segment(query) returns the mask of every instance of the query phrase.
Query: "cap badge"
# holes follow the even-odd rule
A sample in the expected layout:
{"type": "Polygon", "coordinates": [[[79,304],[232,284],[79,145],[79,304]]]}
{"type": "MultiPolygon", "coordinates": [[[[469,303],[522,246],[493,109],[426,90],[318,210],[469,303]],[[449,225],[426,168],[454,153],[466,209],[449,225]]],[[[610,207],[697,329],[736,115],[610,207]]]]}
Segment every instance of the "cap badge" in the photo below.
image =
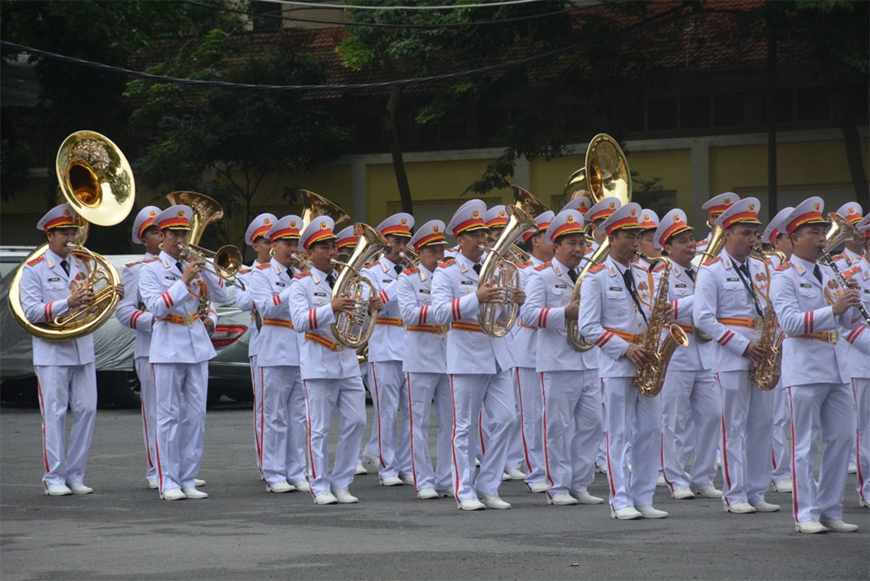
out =
{"type": "MultiPolygon", "coordinates": [[[[857,214],[855,207],[851,206],[848,209],[848,213],[849,215],[853,215],[857,214]]],[[[816,209],[818,212],[818,204],[816,204],[816,209]]]]}
{"type": "Polygon", "coordinates": [[[291,228],[295,228],[296,227],[296,223],[295,220],[291,220],[289,225],[290,225],[291,228]]]}
{"type": "Polygon", "coordinates": [[[643,221],[649,223],[647,222],[651,222],[651,216],[648,214],[644,214],[643,217],[643,221]]]}
{"type": "Polygon", "coordinates": [[[407,225],[407,219],[405,218],[401,218],[400,222],[402,226],[407,225]]]}
{"type": "Polygon", "coordinates": [[[320,225],[320,229],[324,230],[327,229],[328,229],[328,223],[325,221],[321,221],[320,225]]]}
{"type": "Polygon", "coordinates": [[[730,198],[726,197],[725,199],[724,197],[723,204],[726,205],[730,205],[731,203],[731,202],[730,198]]]}
{"type": "Polygon", "coordinates": [[[156,216],[156,212],[154,210],[150,210],[149,213],[149,217],[151,218],[155,218],[156,216]]]}
{"type": "Polygon", "coordinates": [[[615,202],[611,201],[609,204],[609,208],[611,209],[615,209],[615,206],[616,208],[615,202]]]}
{"type": "Polygon", "coordinates": [[[438,233],[439,231],[440,230],[438,225],[433,225],[432,230],[434,233],[438,233]]]}
{"type": "Polygon", "coordinates": [[[268,218],[264,218],[263,222],[264,226],[271,226],[271,220],[268,218]]]}
{"type": "Polygon", "coordinates": [[[636,209],[632,208],[629,213],[630,218],[631,217],[635,217],[637,216],[636,209]]]}
{"type": "Polygon", "coordinates": [[[755,212],[755,205],[754,203],[750,203],[749,205],[748,203],[748,211],[753,212],[755,212]]]}
{"type": "Polygon", "coordinates": [[[63,212],[63,216],[66,217],[70,217],[71,215],[69,210],[67,209],[66,208],[63,212]]]}
{"type": "Polygon", "coordinates": [[[566,223],[574,223],[575,219],[573,216],[573,215],[568,214],[566,217],[566,223]]]}
{"type": "MultiPolygon", "coordinates": [[[[813,208],[814,208],[815,213],[820,211],[820,204],[816,203],[815,203],[813,208]]],[[[854,209],[852,208],[849,209],[850,213],[854,213],[854,209]]]]}
{"type": "Polygon", "coordinates": [[[179,218],[183,218],[184,216],[184,212],[183,210],[179,210],[177,213],[177,217],[179,218]]]}
{"type": "Polygon", "coordinates": [[[498,213],[498,216],[501,217],[506,217],[506,214],[504,210],[500,210],[498,213]]]}
{"type": "Polygon", "coordinates": [[[674,223],[678,223],[682,221],[681,216],[677,214],[676,213],[673,217],[673,221],[674,223]]]}
{"type": "Polygon", "coordinates": [[[472,215],[472,219],[478,219],[480,216],[479,211],[477,210],[473,210],[472,215]]]}

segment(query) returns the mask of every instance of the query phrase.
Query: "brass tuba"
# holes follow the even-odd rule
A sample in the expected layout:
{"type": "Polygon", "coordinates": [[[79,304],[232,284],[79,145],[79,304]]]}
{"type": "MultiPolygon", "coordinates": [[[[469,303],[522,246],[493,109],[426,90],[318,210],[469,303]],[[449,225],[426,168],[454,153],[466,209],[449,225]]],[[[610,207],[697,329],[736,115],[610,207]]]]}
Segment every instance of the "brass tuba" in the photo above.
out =
{"type": "Polygon", "coordinates": [[[10,283],[8,299],[13,318],[30,334],[46,340],[71,340],[90,334],[104,324],[112,315],[119,299],[113,288],[121,281],[118,272],[106,258],[84,247],[89,222],[105,226],[115,225],[124,220],[131,210],[135,199],[135,184],[131,167],[120,149],[108,138],[96,132],[85,130],[73,133],[64,140],[57,153],[55,167],[61,193],[65,201],[78,213],[79,231],[75,244],[68,245],[72,253],[86,264],[88,269],[87,284],[93,291],[94,302],[71,309],[49,322],[32,323],[28,320],[21,304],[21,283],[25,264],[45,254],[49,244],[43,244],[30,254],[16,270],[10,283]]]}
{"type": "MultiPolygon", "coordinates": [[[[668,286],[671,267],[671,260],[661,256],[654,262],[663,262],[665,266],[659,281],[657,293],[649,318],[648,327],[643,336],[642,345],[648,356],[646,365],[638,371],[633,384],[639,389],[641,395],[648,397],[654,397],[661,392],[667,369],[671,358],[677,347],[687,347],[689,343],[687,335],[678,324],[668,324],[664,313],[669,304],[668,295],[668,286]],[[668,332],[662,340],[662,332],[665,328],[668,332]]],[[[641,258],[648,259],[643,253],[637,252],[641,258]]],[[[654,264],[650,264],[651,271],[654,264]]]]}
{"type": "Polygon", "coordinates": [[[536,227],[535,221],[520,206],[508,206],[506,210],[509,216],[507,225],[499,238],[491,248],[482,248],[488,251],[480,270],[479,277],[480,284],[487,284],[502,290],[500,301],[482,304],[478,320],[484,333],[492,337],[502,337],[508,333],[516,320],[519,308],[512,300],[514,292],[521,289],[521,282],[518,268],[512,257],[511,247],[522,234],[536,227]],[[502,307],[508,309],[508,316],[505,322],[498,321],[502,307]]]}
{"type": "MultiPolygon", "coordinates": [[[[303,207],[302,217],[303,223],[300,231],[304,230],[315,218],[326,216],[330,217],[334,223],[334,228],[337,232],[339,224],[350,222],[351,218],[344,210],[334,203],[320,195],[304,189],[299,191],[303,207]]],[[[310,269],[312,265],[311,261],[306,252],[300,250],[293,254],[293,257],[298,263],[306,268],[310,269]]]]}
{"type": "MultiPolygon", "coordinates": [[[[697,281],[704,264],[707,260],[711,260],[719,256],[724,246],[725,241],[724,230],[721,225],[713,224],[712,226],[708,220],[708,225],[711,229],[711,238],[705,250],[700,252],[696,252],[696,256],[693,260],[693,264],[696,268],[695,280],[697,281]]],[[[693,325],[693,333],[698,341],[702,343],[710,342],[712,338],[697,327],[693,325]]]]}
{"type": "MultiPolygon", "coordinates": [[[[623,206],[631,200],[632,188],[630,173],[625,154],[617,142],[607,134],[598,134],[591,141],[588,147],[584,167],[572,174],[564,189],[567,202],[577,197],[589,195],[595,204],[607,197],[617,197],[623,206]]],[[[580,301],[582,280],[590,269],[604,262],[609,252],[609,240],[605,239],[582,268],[572,291],[571,302],[580,301]]],[[[595,344],[586,342],[578,331],[578,324],[576,320],[567,320],[567,339],[572,348],[581,352],[591,349],[595,344]]],[[[591,230],[587,235],[591,237],[591,230]]]]}
{"type": "Polygon", "coordinates": [[[354,299],[356,304],[352,313],[339,313],[335,323],[330,327],[337,341],[348,348],[357,350],[366,345],[373,331],[377,315],[368,316],[368,299],[377,293],[374,285],[366,278],[361,275],[360,271],[370,260],[387,246],[387,241],[377,230],[363,223],[356,223],[355,232],[359,239],[353,254],[347,262],[331,259],[332,264],[342,267],[333,289],[332,300],[343,296],[354,299]]]}
{"type": "MultiPolygon", "coordinates": [[[[530,218],[534,219],[545,212],[549,211],[549,208],[540,200],[529,191],[519,186],[512,185],[511,188],[514,201],[514,205],[522,209],[530,218]]],[[[524,264],[530,260],[531,255],[520,247],[516,242],[510,246],[511,253],[518,264],[524,264]]]]}

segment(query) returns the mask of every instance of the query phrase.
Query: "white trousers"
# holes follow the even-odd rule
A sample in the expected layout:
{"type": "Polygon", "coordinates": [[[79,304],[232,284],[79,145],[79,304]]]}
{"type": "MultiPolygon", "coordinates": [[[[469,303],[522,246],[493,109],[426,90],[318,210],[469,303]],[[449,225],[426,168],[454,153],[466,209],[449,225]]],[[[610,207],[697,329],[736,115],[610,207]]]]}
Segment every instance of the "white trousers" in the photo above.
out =
{"type": "Polygon", "coordinates": [[[409,400],[405,375],[402,371],[402,361],[386,361],[369,363],[369,381],[373,387],[374,403],[377,420],[379,471],[379,478],[394,477],[412,472],[410,453],[410,417],[408,407],[409,400]],[[401,409],[402,414],[401,423],[401,438],[398,429],[398,413],[401,409]]]}
{"type": "Polygon", "coordinates": [[[722,466],[724,482],[723,501],[726,505],[744,502],[756,503],[764,500],[765,493],[770,484],[772,468],[770,456],[773,421],[773,393],[759,390],[750,379],[748,370],[716,373],[716,377],[722,392],[722,466]]]}
{"type": "Polygon", "coordinates": [[[772,483],[776,483],[791,477],[791,448],[788,438],[791,428],[791,418],[787,393],[780,380],[772,391],[773,393],[774,419],[772,437],[772,483]]]}
{"type": "Polygon", "coordinates": [[[685,371],[669,370],[666,374],[661,394],[662,418],[662,436],[661,459],[663,475],[671,491],[686,487],[696,489],[712,484],[717,471],[716,458],[718,448],[721,413],[721,394],[710,370],[685,371]],[[686,445],[694,449],[694,460],[690,473],[685,471],[686,445]]]}
{"type": "Polygon", "coordinates": [[[533,368],[516,367],[516,380],[519,387],[519,406],[522,420],[521,425],[521,430],[526,472],[525,482],[528,486],[545,481],[547,477],[546,472],[543,435],[544,426],[543,403],[543,389],[540,376],[533,368]]]}
{"type": "Polygon", "coordinates": [[[160,492],[174,488],[195,486],[194,479],[198,475],[202,459],[204,441],[208,372],[208,361],[191,364],[151,363],[152,371],[156,385],[157,405],[157,454],[160,492]]]}
{"type": "Polygon", "coordinates": [[[258,421],[258,439],[262,444],[261,456],[259,460],[265,480],[270,485],[285,480],[291,484],[305,478],[307,435],[306,421],[307,415],[305,396],[299,366],[260,366],[259,397],[262,411],[258,421]]]}
{"type": "Polygon", "coordinates": [[[379,456],[378,443],[378,417],[376,403],[376,395],[373,384],[371,380],[369,370],[370,364],[367,362],[360,365],[360,374],[365,387],[368,390],[374,411],[372,416],[370,436],[365,445],[364,449],[365,453],[377,458],[379,456]]]}
{"type": "Polygon", "coordinates": [[[842,518],[842,506],[848,465],[855,425],[854,412],[854,397],[847,384],[813,384],[788,387],[793,423],[792,455],[793,459],[793,507],[795,523],[822,519],[835,520],[842,518]],[[814,478],[819,440],[826,445],[819,469],[818,485],[814,478]]]}
{"type": "Polygon", "coordinates": [[[661,419],[661,406],[659,396],[649,398],[642,396],[633,384],[634,377],[603,378],[606,417],[607,457],[608,480],[610,488],[610,506],[613,511],[632,506],[651,506],[660,465],[661,419]],[[630,447],[632,466],[629,470],[627,454],[630,447]]]}
{"type": "Polygon", "coordinates": [[[73,366],[34,366],[38,384],[38,391],[42,417],[44,477],[43,482],[45,488],[70,482],[83,482],[87,466],[87,455],[91,443],[96,416],[97,396],[95,363],[73,366]],[[72,412],[72,425],[68,450],[65,444],[67,409],[72,412]]]}
{"type": "Polygon", "coordinates": [[[156,467],[157,407],[156,388],[148,357],[136,357],[135,362],[136,371],[140,384],[140,393],[144,442],[146,451],[146,477],[147,481],[158,479],[157,466],[156,467]]]}
{"type": "Polygon", "coordinates": [[[857,412],[856,433],[857,450],[856,454],[857,472],[857,480],[856,487],[859,499],[866,503],[870,503],[870,378],[852,378],[852,384],[853,396],[857,412]]]}
{"type": "Polygon", "coordinates": [[[353,479],[366,422],[364,388],[360,376],[337,379],[310,379],[302,381],[306,392],[308,415],[308,446],[310,473],[310,489],[313,496],[328,492],[332,489],[348,489],[353,479]],[[339,431],[332,472],[329,472],[328,438],[333,418],[337,412],[339,419],[339,431]]]}
{"type": "Polygon", "coordinates": [[[543,396],[543,446],[549,497],[565,493],[585,491],[594,479],[594,469],[601,429],[601,390],[597,368],[596,370],[543,372],[539,374],[543,396]]]}
{"type": "Polygon", "coordinates": [[[454,414],[452,446],[454,489],[457,502],[476,497],[477,492],[496,496],[502,479],[509,442],[509,436],[517,421],[513,384],[510,371],[505,370],[492,374],[450,374],[451,392],[454,414]],[[483,409],[483,423],[486,434],[485,448],[482,455],[480,469],[476,479],[474,478],[475,464],[474,427],[480,415],[483,409]]]}
{"type": "Polygon", "coordinates": [[[606,411],[604,405],[604,390],[603,383],[602,381],[600,387],[602,404],[600,409],[601,423],[601,429],[599,439],[598,450],[596,460],[596,466],[606,466],[607,462],[607,445],[606,430],[605,426],[606,422],[605,418],[606,411]]]}
{"type": "Polygon", "coordinates": [[[453,411],[449,380],[447,374],[410,372],[406,376],[410,401],[412,442],[411,453],[412,467],[416,490],[431,488],[438,490],[448,490],[452,489],[451,432],[453,424],[453,411]],[[434,470],[429,450],[429,432],[431,412],[434,399],[437,423],[436,448],[437,460],[434,470]]]}
{"type": "Polygon", "coordinates": [[[518,468],[526,472],[525,455],[522,434],[522,414],[520,402],[521,398],[519,381],[516,368],[515,367],[511,375],[513,382],[515,401],[517,402],[516,413],[518,420],[509,437],[509,444],[505,468],[518,468]]]}
{"type": "Polygon", "coordinates": [[[259,420],[263,413],[262,404],[258,392],[258,380],[260,376],[259,369],[256,363],[257,359],[255,355],[249,356],[251,372],[253,396],[253,421],[255,444],[255,451],[257,466],[262,477],[263,471],[261,462],[262,460],[262,447],[260,439],[259,420]]]}

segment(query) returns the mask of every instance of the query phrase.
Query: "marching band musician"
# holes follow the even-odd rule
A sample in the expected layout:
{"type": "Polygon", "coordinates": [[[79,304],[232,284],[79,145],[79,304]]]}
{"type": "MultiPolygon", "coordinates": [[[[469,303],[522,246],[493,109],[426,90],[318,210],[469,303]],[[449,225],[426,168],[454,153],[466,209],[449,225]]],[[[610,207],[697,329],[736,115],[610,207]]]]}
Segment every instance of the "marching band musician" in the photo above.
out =
{"type": "Polygon", "coordinates": [[[548,489],[547,503],[553,505],[600,504],[605,501],[588,493],[587,488],[594,478],[594,467],[601,430],[601,390],[598,373],[598,354],[592,351],[576,352],[567,341],[566,321],[578,317],[579,303],[570,301],[585,249],[584,218],[577,210],[562,210],[550,223],[546,238],[555,250],[553,260],[536,267],[530,277],[527,289],[528,296],[521,312],[523,322],[536,327],[536,369],[542,390],[543,444],[548,489]]]}
{"type": "Polygon", "coordinates": [[[566,204],[561,208],[560,213],[566,210],[575,210],[585,217],[592,206],[592,204],[589,198],[585,196],[580,196],[573,199],[566,204]]]}
{"type": "Polygon", "coordinates": [[[444,222],[433,220],[422,225],[409,242],[420,259],[419,266],[405,270],[397,282],[397,299],[407,333],[404,345],[403,369],[408,387],[409,406],[411,411],[411,459],[415,486],[418,499],[434,499],[441,495],[452,496],[451,433],[453,413],[449,381],[446,372],[446,326],[430,324],[429,311],[432,303],[431,286],[435,270],[443,257],[446,243],[444,222]],[[436,442],[437,461],[434,471],[429,451],[429,426],[433,399],[438,423],[436,442]]]}
{"type": "Polygon", "coordinates": [[[153,316],[151,349],[149,355],[157,393],[157,455],[160,497],[165,500],[204,499],[209,495],[196,489],[195,482],[201,463],[203,453],[208,375],[208,360],[216,355],[203,321],[199,320],[198,308],[200,299],[206,299],[214,303],[226,302],[229,298],[222,278],[204,268],[204,262],[197,257],[185,260],[183,254],[187,246],[192,209],[184,205],[175,205],[161,212],[154,220],[164,237],[163,249],[156,260],[146,263],[140,271],[140,293],[147,309],[153,316]]]}
{"type": "Polygon", "coordinates": [[[793,506],[796,531],[803,533],[854,532],[859,527],[842,521],[842,501],[854,422],[854,402],[848,388],[847,343],[838,341],[838,328],[860,329],[860,317],[855,308],[862,302],[855,288],[844,289],[838,284],[833,270],[818,263],[826,243],[825,235],[830,224],[822,216],[823,202],[820,197],[812,197],[797,205],[785,220],[785,229],[793,244],[791,260],[778,268],[773,278],[771,293],[778,320],[787,337],[783,340],[782,383],[787,387],[793,422],[793,506]],[[814,476],[819,439],[825,444],[817,485],[814,476]]]}
{"type": "Polygon", "coordinates": [[[668,299],[672,302],[675,322],[682,327],[689,339],[689,345],[674,352],[667,369],[661,394],[662,414],[662,469],[664,478],[673,499],[689,499],[699,496],[720,499],[723,493],[712,484],[717,471],[716,462],[721,411],[721,396],[710,369],[710,344],[698,342],[693,333],[692,314],[696,274],[692,261],[696,246],[692,228],[687,222],[686,214],[681,209],[673,209],[663,217],[655,231],[654,244],[665,252],[672,263],[669,279],[668,299]],[[694,449],[694,459],[690,473],[685,471],[686,448],[694,449]]]}
{"type": "MultiPolygon", "coordinates": [[[[791,454],[788,436],[791,429],[791,416],[786,393],[782,386],[781,376],[776,386],[773,390],[774,406],[774,424],[772,436],[772,470],[771,481],[775,491],[782,493],[792,493],[791,466],[791,454]]],[[[782,262],[777,252],[781,252],[787,262],[792,252],[791,242],[785,231],[784,221],[794,208],[786,207],[779,211],[762,233],[761,242],[771,246],[775,252],[771,253],[767,258],[772,270],[780,266],[782,262]]]]}
{"type": "MultiPolygon", "coordinates": [[[[460,250],[455,260],[444,264],[435,273],[432,284],[433,324],[450,324],[447,342],[447,369],[450,379],[454,412],[453,435],[454,490],[458,508],[462,510],[477,510],[485,508],[510,509],[510,504],[498,497],[498,488],[502,480],[510,434],[517,420],[514,392],[510,371],[514,364],[503,338],[493,338],[484,333],[477,320],[482,303],[497,302],[503,294],[501,288],[480,284],[478,279],[487,236],[485,222],[486,204],[479,200],[469,200],[457,210],[447,227],[458,241],[460,250]],[[488,428],[487,441],[478,476],[474,478],[475,462],[474,458],[473,429],[482,408],[484,413],[483,421],[488,428]]],[[[520,306],[525,300],[524,291],[516,289],[511,300],[520,306]]]]}
{"type": "MultiPolygon", "coordinates": [[[[331,262],[337,255],[333,220],[325,215],[311,221],[302,233],[301,242],[312,263],[310,271],[296,276],[289,293],[290,313],[295,330],[304,336],[300,344],[300,371],[306,395],[308,414],[308,445],[310,476],[310,491],[316,504],[355,503],[359,500],[348,491],[355,472],[366,422],[364,389],[355,352],[338,343],[331,328],[340,313],[351,313],[355,306],[355,299],[347,297],[332,298],[332,290],[339,275],[331,262]],[[332,473],[329,472],[328,437],[333,417],[337,412],[340,417],[339,433],[332,473]]],[[[374,296],[369,298],[369,314],[383,306],[379,298],[374,296]]]]}
{"type": "Polygon", "coordinates": [[[637,203],[629,203],[616,209],[599,227],[609,239],[610,252],[605,262],[591,269],[583,279],[578,324],[580,334],[599,347],[599,372],[603,386],[607,445],[607,468],[610,491],[611,516],[616,519],[665,518],[669,513],[653,508],[652,501],[656,486],[660,440],[660,403],[658,399],[643,397],[633,384],[637,370],[646,363],[649,354],[639,345],[647,326],[654,296],[653,278],[649,270],[631,262],[638,249],[641,209],[637,203]],[[632,466],[630,472],[625,452],[631,446],[632,466]]]}
{"type": "MultiPolygon", "coordinates": [[[[860,506],[870,508],[870,332],[865,324],[849,333],[846,338],[853,348],[850,360],[853,393],[857,410],[857,436],[856,455],[857,489],[860,506]]],[[[870,248],[870,213],[856,226],[863,235],[865,248],[862,260],[853,269],[852,275],[857,282],[865,309],[870,310],[870,248]]]]}
{"type": "Polygon", "coordinates": [[[760,322],[767,306],[769,283],[765,263],[749,255],[757,242],[759,200],[747,197],[731,204],[719,216],[716,223],[724,229],[725,246],[720,256],[704,263],[695,285],[693,317],[696,326],[716,342],[713,348],[712,369],[722,392],[721,448],[725,489],[722,497],[725,511],[733,513],[774,512],[781,508],[777,505],[765,502],[764,495],[769,486],[772,469],[770,456],[773,421],[773,394],[756,388],[749,375],[751,365],[763,362],[770,352],[758,343],[760,322]]]}
{"type": "MultiPolygon", "coordinates": [[[[519,427],[522,435],[523,451],[526,465],[525,484],[534,493],[546,491],[548,486],[545,461],[543,413],[543,390],[540,377],[536,371],[537,359],[536,350],[538,325],[522,316],[513,329],[511,339],[516,366],[515,377],[520,415],[519,427]]],[[[553,247],[546,234],[555,214],[551,211],[545,211],[535,217],[536,229],[522,234],[524,249],[530,253],[530,260],[519,267],[522,289],[527,289],[530,276],[534,269],[553,259],[553,247]]]]}
{"type": "MultiPolygon", "coordinates": [[[[251,371],[253,394],[253,413],[256,457],[258,469],[263,480],[261,427],[263,414],[262,403],[258,396],[258,379],[259,375],[256,358],[258,350],[259,330],[255,324],[257,318],[250,290],[246,285],[245,289],[235,288],[235,294],[236,304],[241,311],[251,313],[251,324],[249,328],[249,359],[251,371]]],[[[255,251],[256,257],[250,268],[240,269],[238,275],[243,282],[247,282],[252,271],[261,265],[270,263],[272,246],[267,234],[277,220],[276,215],[269,213],[262,213],[252,220],[245,233],[245,243],[255,251]]]]}
{"type": "Polygon", "coordinates": [[[384,307],[378,314],[369,344],[369,381],[373,391],[374,410],[377,416],[378,440],[378,464],[379,484],[387,486],[414,484],[410,454],[410,419],[407,385],[402,369],[405,335],[396,295],[396,282],[404,268],[400,254],[406,251],[415,219],[410,214],[398,213],[389,217],[375,228],[385,237],[389,245],[379,259],[362,271],[362,275],[370,280],[384,307]],[[400,409],[402,413],[401,435],[397,428],[397,414],[400,409]]]}
{"type": "Polygon", "coordinates": [[[712,236],[712,227],[716,222],[720,215],[729,207],[739,200],[740,196],[732,192],[727,192],[715,196],[702,205],[702,209],[708,210],[708,224],[711,230],[704,239],[696,242],[696,254],[706,252],[708,246],[712,236]]]}
{"type": "Polygon", "coordinates": [[[257,310],[263,318],[255,354],[258,372],[257,382],[258,392],[256,399],[259,403],[258,432],[261,445],[259,462],[269,492],[282,493],[297,490],[304,492],[310,490],[305,476],[306,420],[305,396],[300,376],[298,334],[294,331],[288,304],[290,289],[294,280],[297,248],[303,221],[299,216],[289,215],[276,220],[264,237],[271,242],[273,256],[268,263],[259,265],[248,278],[250,283],[249,291],[257,310]]]}
{"type": "Polygon", "coordinates": [[[642,230],[639,239],[639,251],[648,258],[637,257],[642,265],[648,266],[656,261],[661,255],[661,248],[655,242],[655,232],[659,225],[659,216],[652,210],[644,208],[641,213],[641,224],[642,230]]]}
{"type": "MultiPolygon", "coordinates": [[[[838,268],[843,272],[858,264],[864,254],[864,246],[861,241],[847,240],[844,244],[843,252],[838,255],[833,257],[838,268]]],[[[838,209],[836,213],[854,226],[862,221],[863,211],[860,205],[856,202],[847,202],[838,209]]]]}
{"type": "MultiPolygon", "coordinates": [[[[32,339],[33,361],[36,376],[42,417],[44,475],[43,479],[44,495],[91,494],[94,490],[84,484],[88,453],[92,438],[96,415],[97,397],[93,337],[89,335],[70,340],[48,341],[34,335],[32,339]],[[72,411],[72,424],[68,450],[65,443],[67,408],[72,411]]],[[[88,266],[66,246],[75,242],[78,229],[76,212],[67,204],[61,204],[48,211],[37,223],[37,229],[45,233],[48,246],[45,253],[24,265],[21,282],[21,305],[28,321],[32,323],[51,322],[55,317],[94,301],[93,289],[88,286],[88,266]]],[[[117,284],[114,292],[124,297],[124,284],[117,284]]]]}
{"type": "Polygon", "coordinates": [[[121,324],[137,331],[134,352],[135,369],[139,379],[143,429],[147,463],[146,478],[150,489],[158,489],[158,476],[156,462],[156,405],[156,388],[150,366],[149,358],[153,315],[144,308],[139,289],[139,271],[147,261],[154,260],[159,253],[163,236],[154,221],[161,209],[155,206],[145,206],[137,215],[133,225],[132,238],[134,243],[144,246],[145,253],[142,261],[126,264],[121,274],[121,280],[127,290],[123,299],[119,302],[114,315],[121,324]]]}

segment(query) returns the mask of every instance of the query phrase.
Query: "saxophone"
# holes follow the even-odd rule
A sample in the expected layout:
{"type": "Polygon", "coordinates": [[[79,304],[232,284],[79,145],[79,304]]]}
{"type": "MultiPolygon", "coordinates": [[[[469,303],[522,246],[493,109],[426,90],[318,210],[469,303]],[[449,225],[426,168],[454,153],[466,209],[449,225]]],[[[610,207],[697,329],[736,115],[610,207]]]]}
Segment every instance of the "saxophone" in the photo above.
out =
{"type": "MultiPolygon", "coordinates": [[[[648,327],[643,336],[642,347],[647,353],[647,364],[637,372],[634,383],[644,397],[654,397],[661,392],[667,368],[676,347],[686,347],[689,343],[687,335],[678,324],[668,324],[665,313],[669,303],[668,297],[669,279],[671,268],[671,260],[663,257],[657,260],[665,264],[664,270],[659,280],[657,293],[649,319],[648,327]],[[661,334],[665,328],[668,332],[662,340],[661,334]]],[[[637,252],[642,258],[647,259],[643,253],[637,252]]]]}
{"type": "MultiPolygon", "coordinates": [[[[784,337],[784,333],[778,332],[778,321],[772,304],[769,300],[759,327],[759,337],[757,345],[768,351],[768,355],[761,364],[753,364],[750,370],[750,378],[758,389],[765,391],[773,389],[776,385],[781,374],[782,344],[784,337]]],[[[763,260],[767,271],[768,281],[770,281],[770,274],[767,259],[771,254],[778,254],[782,263],[785,263],[785,255],[778,252],[772,252],[766,255],[759,249],[755,249],[763,260]]]]}

